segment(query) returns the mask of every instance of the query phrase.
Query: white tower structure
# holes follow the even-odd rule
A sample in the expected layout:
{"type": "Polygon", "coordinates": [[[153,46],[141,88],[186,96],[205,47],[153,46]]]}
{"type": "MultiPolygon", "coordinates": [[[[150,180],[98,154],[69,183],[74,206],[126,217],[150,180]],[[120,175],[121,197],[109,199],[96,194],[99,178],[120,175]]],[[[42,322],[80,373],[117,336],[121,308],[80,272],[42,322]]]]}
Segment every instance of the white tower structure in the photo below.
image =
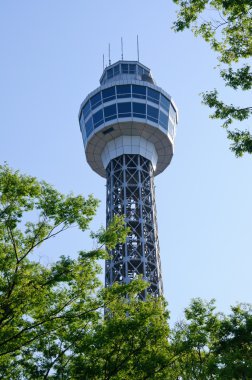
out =
{"type": "Polygon", "coordinates": [[[116,248],[110,252],[110,260],[106,260],[105,271],[105,285],[110,287],[114,282],[129,283],[136,275],[140,275],[151,284],[141,296],[145,300],[147,293],[157,296],[162,294],[162,278],[158,237],[154,185],[154,177],[164,171],[171,161],[173,154],[174,141],[178,114],[175,103],[167,93],[155,84],[149,68],[139,62],[122,60],[108,66],[104,71],[100,80],[100,86],[88,95],[81,105],[79,115],[80,127],[83,139],[87,161],[93,170],[107,180],[107,225],[115,214],[124,215],[125,220],[131,231],[125,244],[118,244],[116,248]]]}

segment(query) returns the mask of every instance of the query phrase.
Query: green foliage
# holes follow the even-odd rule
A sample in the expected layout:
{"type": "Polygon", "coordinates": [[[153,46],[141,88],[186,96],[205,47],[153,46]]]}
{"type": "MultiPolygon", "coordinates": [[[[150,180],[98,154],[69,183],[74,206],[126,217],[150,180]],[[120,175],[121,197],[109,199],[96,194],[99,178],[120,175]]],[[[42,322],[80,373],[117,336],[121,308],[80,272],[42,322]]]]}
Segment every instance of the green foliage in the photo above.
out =
{"type": "Polygon", "coordinates": [[[116,245],[117,244],[125,242],[127,236],[130,231],[130,227],[126,227],[124,219],[118,215],[115,215],[113,219],[106,230],[104,227],[101,227],[97,233],[92,232],[90,237],[97,239],[98,243],[102,246],[106,246],[108,250],[109,250],[113,249],[116,245]]]}
{"type": "Polygon", "coordinates": [[[167,314],[164,310],[164,303],[162,299],[150,299],[144,302],[138,299],[137,294],[147,286],[140,281],[136,280],[128,285],[118,285],[107,291],[106,300],[107,313],[104,321],[99,324],[88,341],[82,340],[79,345],[77,354],[72,362],[71,371],[72,379],[121,379],[125,380],[130,379],[159,379],[163,370],[163,366],[167,367],[168,339],[168,335],[167,314]],[[127,293],[127,297],[122,293],[123,289],[127,293]]]}
{"type": "Polygon", "coordinates": [[[229,64],[242,58],[249,58],[252,53],[251,28],[252,30],[251,21],[252,9],[250,0],[237,1],[233,0],[174,0],[175,3],[180,6],[177,19],[174,23],[174,31],[181,31],[191,27],[194,33],[203,37],[205,41],[210,43],[212,49],[219,53],[219,58],[221,62],[229,64]]]}
{"type": "Polygon", "coordinates": [[[241,131],[237,129],[233,130],[235,131],[227,131],[227,136],[232,142],[230,149],[234,152],[237,157],[241,157],[242,156],[244,152],[252,153],[252,141],[250,132],[246,130],[245,131],[241,131]]]}
{"type": "Polygon", "coordinates": [[[100,284],[97,278],[99,270],[95,261],[87,258],[81,253],[76,261],[63,257],[51,267],[45,267],[39,263],[31,260],[30,256],[38,246],[50,238],[55,236],[73,226],[78,226],[81,230],[85,230],[94,215],[99,202],[91,195],[86,200],[81,196],[74,197],[73,195],[65,196],[56,191],[53,187],[44,182],[39,182],[35,178],[12,171],[8,166],[0,166],[0,343],[0,363],[7,371],[5,378],[15,378],[13,374],[8,377],[8,371],[17,356],[22,357],[22,352],[42,335],[55,331],[57,324],[64,324],[66,320],[80,314],[84,314],[100,306],[98,300],[93,299],[93,292],[100,284]],[[86,299],[87,303],[80,303],[79,297],[86,299]],[[28,221],[29,217],[38,221],[28,221]]]}
{"type": "Polygon", "coordinates": [[[128,231],[122,217],[115,217],[106,230],[102,228],[91,236],[101,245],[91,252],[80,251],[76,259],[63,256],[56,262],[46,267],[32,259],[33,252],[46,241],[73,226],[77,226],[81,230],[85,230],[95,213],[98,203],[91,195],[86,200],[81,196],[65,196],[46,183],[11,170],[8,165],[0,166],[0,378],[13,380],[36,379],[78,379],[83,378],[94,379],[107,378],[104,374],[108,372],[111,378],[129,378],[134,368],[132,363],[139,359],[144,367],[145,356],[152,360],[152,367],[141,371],[159,371],[160,364],[164,359],[159,349],[163,343],[167,343],[167,327],[165,307],[162,300],[151,299],[145,303],[138,301],[138,294],[146,288],[147,284],[139,278],[128,285],[116,285],[107,289],[102,288],[98,275],[102,272],[96,260],[107,258],[107,253],[104,246],[112,250],[117,243],[125,242],[128,231]],[[120,371],[117,363],[116,349],[124,341],[119,353],[120,371]],[[107,319],[102,318],[104,307],[107,311],[107,319]],[[129,347],[127,339],[131,339],[133,343],[129,347]],[[134,347],[134,354],[129,350],[134,347]],[[109,361],[106,357],[111,354],[109,361]]]}
{"type": "Polygon", "coordinates": [[[98,203],[92,196],[85,200],[82,196],[64,196],[45,183],[11,170],[6,165],[0,167],[0,379],[11,380],[45,379],[100,380],[168,380],[249,379],[252,375],[251,355],[252,339],[252,306],[240,305],[232,308],[231,314],[226,316],[215,312],[214,301],[206,302],[196,298],[185,311],[185,319],[170,330],[167,321],[169,316],[164,299],[151,297],[144,302],[139,300],[139,295],[149,285],[138,277],[129,284],[117,285],[103,289],[98,277],[102,271],[96,260],[108,257],[103,245],[112,248],[119,242],[124,242],[128,231],[122,217],[116,217],[107,228],[91,234],[101,246],[91,252],[81,251],[76,259],[63,256],[56,262],[46,267],[32,259],[32,254],[38,245],[76,224],[81,230],[87,228],[98,203]],[[38,218],[37,222],[30,222],[28,217],[38,218]]]}
{"type": "MultiPolygon", "coordinates": [[[[189,28],[193,31],[196,36],[201,36],[208,43],[214,51],[218,53],[218,59],[220,63],[226,65],[227,69],[220,68],[220,74],[225,82],[225,85],[235,90],[240,89],[244,91],[252,89],[252,75],[250,66],[246,64],[242,67],[238,67],[234,64],[252,57],[252,9],[251,0],[235,1],[237,0],[173,0],[180,8],[175,22],[172,28],[176,31],[182,31],[189,28]]],[[[249,118],[252,113],[252,106],[248,104],[244,107],[239,107],[232,105],[227,105],[219,98],[217,90],[203,94],[203,103],[216,110],[211,116],[212,118],[224,120],[223,127],[227,129],[235,121],[243,121],[249,118]]],[[[237,157],[242,156],[244,152],[251,153],[252,137],[248,130],[235,132],[227,130],[228,138],[232,141],[231,150],[235,153],[237,157]]]]}
{"type": "Polygon", "coordinates": [[[241,304],[231,308],[232,313],[226,317],[224,317],[218,331],[217,338],[214,348],[217,360],[217,372],[220,378],[241,379],[250,379],[252,376],[252,306],[247,304],[241,304]]]}
{"type": "Polygon", "coordinates": [[[176,324],[171,336],[171,345],[176,355],[176,359],[174,363],[177,373],[184,380],[189,380],[199,379],[206,380],[215,379],[219,380],[250,379],[252,372],[251,350],[252,344],[252,305],[242,304],[231,308],[231,314],[226,316],[215,311],[215,307],[214,300],[209,302],[205,302],[199,299],[195,299],[188,308],[185,309],[185,319],[176,324]]]}
{"type": "Polygon", "coordinates": [[[222,70],[220,74],[221,74],[221,76],[225,81],[226,86],[228,86],[236,90],[240,87],[243,91],[252,89],[252,73],[248,70],[250,70],[250,66],[243,66],[242,68],[235,70],[237,71],[233,70],[230,66],[227,70],[222,70]]]}

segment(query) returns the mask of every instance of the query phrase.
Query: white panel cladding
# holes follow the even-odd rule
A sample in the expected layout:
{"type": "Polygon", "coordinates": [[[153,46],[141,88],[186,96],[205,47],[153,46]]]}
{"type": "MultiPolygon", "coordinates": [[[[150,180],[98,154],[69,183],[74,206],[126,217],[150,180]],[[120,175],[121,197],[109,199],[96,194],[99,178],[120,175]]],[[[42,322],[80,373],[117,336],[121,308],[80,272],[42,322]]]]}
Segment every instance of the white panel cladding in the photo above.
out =
{"type": "Polygon", "coordinates": [[[155,172],[156,168],[158,157],[155,147],[153,143],[140,136],[120,136],[108,142],[105,147],[103,151],[101,156],[104,168],[105,169],[111,160],[124,154],[139,154],[145,158],[151,161],[154,170],[155,172]]]}

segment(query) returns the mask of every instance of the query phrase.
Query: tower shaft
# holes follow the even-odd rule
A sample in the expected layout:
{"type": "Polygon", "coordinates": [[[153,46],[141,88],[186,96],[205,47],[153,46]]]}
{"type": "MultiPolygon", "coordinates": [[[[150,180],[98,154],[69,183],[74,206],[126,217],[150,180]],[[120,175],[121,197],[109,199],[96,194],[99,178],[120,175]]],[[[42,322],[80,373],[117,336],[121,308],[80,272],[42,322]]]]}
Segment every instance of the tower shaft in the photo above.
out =
{"type": "Polygon", "coordinates": [[[116,248],[110,252],[111,259],[106,261],[105,272],[105,280],[106,286],[111,286],[114,282],[123,283],[128,283],[138,275],[142,275],[143,279],[149,282],[149,286],[145,292],[140,295],[145,300],[148,293],[157,296],[162,294],[162,287],[161,268],[157,228],[153,169],[151,161],[138,154],[124,154],[111,160],[108,165],[106,170],[107,178],[107,225],[115,214],[124,215],[127,226],[131,228],[125,244],[118,244],[116,248]]]}

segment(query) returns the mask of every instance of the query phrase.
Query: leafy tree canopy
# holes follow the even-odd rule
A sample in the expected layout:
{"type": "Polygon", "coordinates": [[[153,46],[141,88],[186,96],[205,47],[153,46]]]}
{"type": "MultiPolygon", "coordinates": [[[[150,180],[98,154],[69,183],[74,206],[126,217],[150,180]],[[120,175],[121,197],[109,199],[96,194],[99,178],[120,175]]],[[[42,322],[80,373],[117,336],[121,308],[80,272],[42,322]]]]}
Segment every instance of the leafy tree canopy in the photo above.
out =
{"type": "Polygon", "coordinates": [[[125,240],[128,231],[122,217],[116,217],[106,230],[102,228],[92,235],[97,241],[97,248],[92,251],[80,251],[76,259],[64,256],[48,267],[31,258],[37,246],[44,247],[42,243],[75,225],[82,230],[86,229],[99,203],[91,195],[86,199],[81,196],[63,195],[46,183],[11,170],[7,165],[0,166],[0,379],[9,380],[47,379],[54,380],[171,380],[252,379],[252,305],[238,305],[232,308],[230,315],[216,313],[214,301],[206,302],[196,298],[185,310],[185,318],[170,329],[167,322],[169,315],[162,297],[150,297],[144,302],[139,299],[139,294],[149,285],[141,279],[137,279],[126,285],[115,284],[105,289],[98,279],[101,269],[96,260],[108,257],[104,244],[113,249],[117,243],[125,240]]]}
{"type": "MultiPolygon", "coordinates": [[[[234,90],[250,91],[252,87],[252,75],[251,68],[247,61],[252,57],[252,5],[251,0],[173,0],[179,7],[177,18],[173,26],[174,30],[178,32],[190,28],[196,36],[201,36],[211,47],[217,53],[220,64],[220,74],[226,85],[234,90]]],[[[202,94],[203,102],[215,111],[210,117],[214,119],[219,119],[223,121],[222,127],[226,128],[228,138],[232,141],[231,149],[237,156],[241,156],[246,152],[252,154],[252,136],[249,130],[230,129],[231,124],[235,121],[243,121],[247,119],[251,116],[252,110],[251,99],[242,107],[231,104],[225,104],[219,97],[218,91],[215,89],[202,94]]]]}
{"type": "Polygon", "coordinates": [[[177,323],[171,333],[171,346],[175,355],[174,368],[179,379],[188,380],[208,380],[212,379],[221,380],[225,379],[230,380],[247,380],[251,379],[252,373],[252,305],[246,304],[241,304],[231,308],[231,312],[228,316],[217,312],[214,300],[207,302],[200,299],[194,299],[185,311],[185,319],[177,323]]]}
{"type": "Polygon", "coordinates": [[[164,361],[168,330],[164,303],[162,299],[151,299],[144,303],[138,299],[138,294],[146,288],[147,284],[139,278],[130,284],[104,289],[99,279],[101,269],[96,260],[108,257],[104,245],[111,249],[119,242],[124,242],[128,232],[122,217],[115,217],[107,229],[102,228],[91,236],[97,240],[97,249],[88,252],[80,251],[76,259],[64,256],[49,266],[45,266],[33,259],[33,253],[39,245],[42,250],[44,242],[75,226],[84,231],[95,214],[99,202],[92,195],[86,199],[81,196],[63,195],[48,184],[33,177],[21,174],[5,165],[0,167],[0,378],[13,380],[36,379],[130,379],[130,373],[136,373],[133,363],[141,362],[141,370],[135,378],[143,378],[144,374],[150,374],[154,380],[164,361]],[[151,359],[153,365],[144,367],[144,362],[151,359]],[[103,318],[103,309],[107,309],[107,318],[103,318]]]}

